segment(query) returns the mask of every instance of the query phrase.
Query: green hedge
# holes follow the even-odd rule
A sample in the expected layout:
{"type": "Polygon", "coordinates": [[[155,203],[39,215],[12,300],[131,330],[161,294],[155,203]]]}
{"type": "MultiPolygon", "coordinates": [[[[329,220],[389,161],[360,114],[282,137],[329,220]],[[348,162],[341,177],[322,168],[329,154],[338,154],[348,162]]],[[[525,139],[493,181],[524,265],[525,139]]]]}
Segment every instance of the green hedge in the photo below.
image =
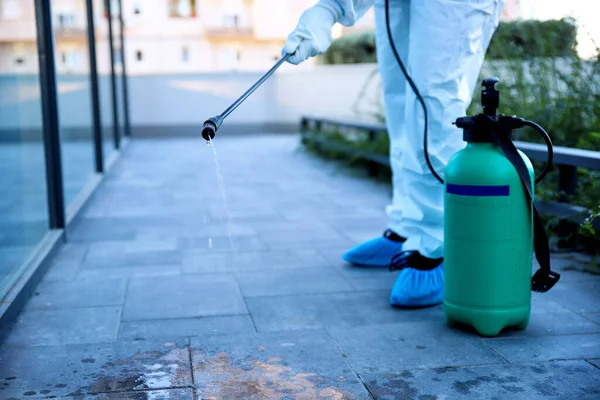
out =
{"type": "MultiPolygon", "coordinates": [[[[573,19],[564,18],[565,19],[544,21],[530,20],[507,22],[501,22],[492,39],[486,55],[486,59],[495,59],[541,57],[562,57],[576,55],[576,42],[577,28],[573,19]]],[[[327,52],[317,58],[321,64],[326,64],[376,63],[376,48],[375,35],[373,31],[345,35],[333,41],[327,52]]]]}

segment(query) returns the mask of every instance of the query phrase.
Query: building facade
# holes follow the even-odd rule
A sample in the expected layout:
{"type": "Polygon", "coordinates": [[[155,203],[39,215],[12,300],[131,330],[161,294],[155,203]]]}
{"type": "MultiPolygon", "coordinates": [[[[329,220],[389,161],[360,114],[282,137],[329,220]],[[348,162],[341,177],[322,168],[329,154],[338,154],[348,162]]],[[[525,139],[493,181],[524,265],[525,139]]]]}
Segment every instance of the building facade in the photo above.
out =
{"type": "MultiPolygon", "coordinates": [[[[111,0],[111,10],[116,16],[121,4],[125,28],[126,43],[125,54],[129,74],[168,74],[244,70],[264,70],[279,57],[281,48],[287,36],[295,26],[302,11],[315,2],[310,0],[279,1],[261,0],[120,0],[111,0]]],[[[0,73],[33,73],[37,71],[36,54],[36,32],[33,0],[0,0],[0,73]]],[[[77,74],[89,70],[87,46],[85,0],[52,0],[58,73],[77,74]]],[[[96,29],[96,42],[99,74],[109,74],[110,64],[108,41],[108,16],[105,0],[93,0],[96,29]]],[[[372,8],[353,28],[335,26],[334,37],[352,32],[374,29],[374,18],[372,8]]],[[[506,0],[503,20],[519,18],[519,0],[506,0]]],[[[113,33],[116,46],[120,46],[118,38],[119,31],[116,27],[113,33]]],[[[117,48],[117,69],[120,64],[120,53],[117,48]]]]}
{"type": "MultiPolygon", "coordinates": [[[[293,29],[301,12],[310,5],[312,1],[300,0],[274,3],[264,0],[121,0],[111,0],[112,14],[117,15],[121,3],[127,41],[125,52],[126,61],[131,74],[160,74],[263,69],[277,58],[288,33],[293,29]],[[276,22],[269,17],[274,15],[278,15],[276,22]]],[[[33,0],[0,0],[0,73],[20,74],[35,73],[38,67],[35,62],[36,38],[35,16],[33,0]]],[[[52,0],[58,73],[81,73],[89,69],[87,52],[85,0],[52,0]]],[[[94,10],[99,73],[108,75],[110,63],[108,44],[108,15],[104,0],[94,0],[94,10]]],[[[118,39],[119,32],[116,27],[112,35],[118,39]]],[[[122,60],[116,59],[117,66],[122,60]]]]}

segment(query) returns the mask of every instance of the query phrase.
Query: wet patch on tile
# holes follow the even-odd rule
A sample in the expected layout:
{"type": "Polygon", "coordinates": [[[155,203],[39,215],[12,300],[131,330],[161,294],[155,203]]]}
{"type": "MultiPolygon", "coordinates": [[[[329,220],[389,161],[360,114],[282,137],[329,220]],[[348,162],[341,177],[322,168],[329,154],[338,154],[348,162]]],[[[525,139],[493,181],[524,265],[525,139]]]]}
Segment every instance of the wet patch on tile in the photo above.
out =
{"type": "Polygon", "coordinates": [[[34,349],[8,349],[0,350],[0,379],[9,384],[4,386],[0,398],[11,398],[61,396],[86,396],[91,394],[121,392],[141,390],[192,387],[189,359],[189,350],[185,341],[169,342],[155,342],[122,342],[111,344],[81,345],[42,347],[34,349]]]}
{"type": "Polygon", "coordinates": [[[304,331],[284,334],[248,335],[226,338],[215,338],[210,340],[192,339],[192,353],[194,372],[194,378],[199,398],[260,400],[258,399],[310,399],[365,400],[371,398],[327,334],[322,331],[304,331]]]}

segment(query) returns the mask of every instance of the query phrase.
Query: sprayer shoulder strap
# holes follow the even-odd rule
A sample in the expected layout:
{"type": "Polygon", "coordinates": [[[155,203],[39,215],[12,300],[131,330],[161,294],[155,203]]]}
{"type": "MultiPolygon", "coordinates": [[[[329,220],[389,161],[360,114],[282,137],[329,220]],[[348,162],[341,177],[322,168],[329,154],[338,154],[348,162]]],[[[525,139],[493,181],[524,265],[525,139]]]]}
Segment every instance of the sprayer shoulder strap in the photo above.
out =
{"type": "Polygon", "coordinates": [[[523,184],[528,202],[532,203],[534,228],[534,247],[537,260],[541,268],[536,272],[532,278],[532,290],[536,292],[546,292],[552,288],[560,278],[561,275],[551,270],[550,263],[550,252],[548,239],[545,228],[536,208],[532,191],[531,178],[527,166],[509,136],[500,129],[497,121],[487,121],[492,122],[496,125],[491,127],[490,132],[497,143],[517,171],[523,184]]]}

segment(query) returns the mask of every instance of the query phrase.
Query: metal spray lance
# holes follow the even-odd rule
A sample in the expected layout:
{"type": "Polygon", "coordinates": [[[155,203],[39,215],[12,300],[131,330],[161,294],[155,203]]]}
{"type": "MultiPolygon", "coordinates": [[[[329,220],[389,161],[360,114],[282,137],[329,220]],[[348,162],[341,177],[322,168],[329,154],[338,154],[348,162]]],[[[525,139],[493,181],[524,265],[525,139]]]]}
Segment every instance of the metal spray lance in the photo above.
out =
{"type": "Polygon", "coordinates": [[[209,119],[204,122],[201,134],[204,139],[208,142],[214,138],[217,130],[218,130],[226,117],[232,112],[263,83],[293,54],[286,54],[268,71],[239,98],[225,110],[220,114],[209,119]]]}

